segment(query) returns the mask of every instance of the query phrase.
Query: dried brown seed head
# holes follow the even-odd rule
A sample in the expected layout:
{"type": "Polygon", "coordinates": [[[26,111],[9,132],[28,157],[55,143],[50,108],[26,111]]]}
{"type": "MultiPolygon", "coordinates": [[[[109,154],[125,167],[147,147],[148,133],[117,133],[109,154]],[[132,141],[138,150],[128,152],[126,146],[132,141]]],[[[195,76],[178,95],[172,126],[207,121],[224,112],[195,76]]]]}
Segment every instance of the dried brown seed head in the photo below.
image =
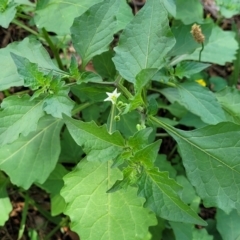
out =
{"type": "Polygon", "coordinates": [[[202,32],[201,29],[200,25],[194,24],[191,29],[191,33],[196,42],[201,43],[203,43],[205,39],[205,37],[202,32]]]}

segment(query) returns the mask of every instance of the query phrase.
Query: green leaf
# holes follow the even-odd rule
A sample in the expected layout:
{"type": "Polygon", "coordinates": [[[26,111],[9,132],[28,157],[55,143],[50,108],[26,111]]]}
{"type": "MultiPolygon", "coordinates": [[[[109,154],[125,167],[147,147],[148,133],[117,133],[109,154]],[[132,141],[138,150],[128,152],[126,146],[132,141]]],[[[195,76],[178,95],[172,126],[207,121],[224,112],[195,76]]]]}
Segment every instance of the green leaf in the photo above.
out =
{"type": "Polygon", "coordinates": [[[238,118],[238,122],[240,118],[240,92],[236,88],[226,87],[221,91],[215,94],[216,97],[222,106],[223,109],[230,115],[235,118],[238,118]]]}
{"type": "Polygon", "coordinates": [[[0,172],[0,213],[1,211],[0,218],[0,226],[4,226],[5,222],[9,219],[9,215],[12,209],[12,205],[8,196],[7,189],[7,184],[8,180],[7,179],[3,174],[4,173],[0,172]]]}
{"type": "Polygon", "coordinates": [[[63,198],[60,194],[60,191],[64,185],[63,178],[68,172],[61,164],[57,164],[55,168],[51,173],[47,180],[42,184],[36,184],[40,187],[49,193],[50,193],[51,205],[51,215],[54,216],[63,213],[64,209],[66,208],[66,204],[63,198]]]}
{"type": "Polygon", "coordinates": [[[170,222],[171,227],[173,228],[176,239],[177,240],[213,240],[213,236],[209,235],[205,228],[200,229],[197,229],[193,227],[193,225],[186,224],[184,223],[170,222]]]}
{"type": "Polygon", "coordinates": [[[78,163],[83,153],[82,148],[78,145],[76,143],[71,136],[67,128],[66,127],[63,133],[62,132],[61,141],[61,153],[59,158],[60,162],[69,163],[78,163]]]}
{"type": "Polygon", "coordinates": [[[124,0],[120,0],[120,3],[119,10],[116,16],[117,24],[116,31],[114,32],[117,32],[125,28],[126,26],[133,18],[134,17],[133,14],[132,10],[128,3],[124,0]]]}
{"type": "Polygon", "coordinates": [[[114,132],[113,134],[109,134],[107,130],[106,125],[100,127],[96,125],[94,121],[86,123],[81,121],[75,120],[64,115],[64,120],[71,135],[78,145],[82,146],[84,151],[87,155],[87,161],[106,161],[111,160],[118,156],[122,151],[125,145],[123,138],[119,132],[114,132]]]}
{"type": "Polygon", "coordinates": [[[156,169],[151,169],[143,171],[140,179],[138,183],[139,187],[139,195],[146,198],[145,206],[149,208],[154,212],[160,217],[168,220],[196,224],[202,225],[206,225],[206,222],[201,219],[188,205],[184,204],[178,196],[177,193],[181,188],[174,180],[169,178],[167,172],[160,172],[156,169]]]}
{"type": "Polygon", "coordinates": [[[37,130],[37,124],[39,120],[44,114],[42,107],[43,107],[43,101],[36,100],[30,101],[30,98],[27,94],[21,97],[17,96],[11,96],[4,99],[1,105],[2,109],[3,109],[0,113],[0,146],[15,141],[21,133],[23,136],[27,136],[31,132],[37,130]],[[28,120],[31,119],[31,121],[28,120]]]}
{"type": "Polygon", "coordinates": [[[176,15],[175,19],[178,19],[182,21],[185,25],[195,23],[201,23],[203,20],[203,7],[199,0],[177,0],[176,3],[176,15]]]}
{"type": "Polygon", "coordinates": [[[129,138],[128,144],[133,150],[134,151],[138,151],[147,146],[148,141],[149,137],[153,130],[152,128],[146,128],[139,131],[137,131],[134,135],[129,138]]]}
{"type": "Polygon", "coordinates": [[[91,82],[102,82],[102,80],[101,76],[93,72],[88,72],[86,71],[84,72],[80,75],[78,81],[77,79],[77,84],[79,84],[91,82]]]}
{"type": "Polygon", "coordinates": [[[33,90],[35,90],[44,85],[45,78],[43,72],[39,71],[38,65],[34,63],[31,63],[28,59],[17,55],[13,53],[10,53],[11,56],[17,68],[18,73],[20,77],[24,82],[24,86],[29,87],[33,90]]]}
{"type": "Polygon", "coordinates": [[[142,69],[154,68],[158,69],[162,67],[164,63],[164,58],[168,51],[172,48],[175,43],[175,41],[169,27],[168,14],[160,0],[148,0],[145,5],[136,15],[130,23],[126,27],[120,37],[119,44],[115,49],[116,54],[113,60],[117,69],[123,78],[134,83],[137,75],[142,69]]]}
{"type": "Polygon", "coordinates": [[[200,117],[205,123],[212,124],[216,124],[223,121],[226,121],[226,118],[220,104],[217,101],[213,93],[206,88],[196,83],[185,83],[177,85],[178,93],[179,91],[180,98],[178,102],[191,112],[200,117]]]}
{"type": "Polygon", "coordinates": [[[189,78],[192,75],[200,72],[210,66],[210,64],[203,63],[199,62],[185,61],[181,62],[180,62],[175,69],[175,76],[179,77],[181,80],[184,76],[185,77],[189,78]]]}
{"type": "Polygon", "coordinates": [[[198,194],[203,200],[205,206],[208,207],[216,206],[228,213],[233,209],[237,209],[240,210],[240,199],[238,199],[240,179],[239,159],[240,149],[240,144],[238,135],[240,134],[240,126],[229,122],[227,123],[220,123],[214,126],[209,126],[192,131],[185,132],[185,131],[175,129],[172,127],[161,122],[161,125],[178,143],[184,166],[186,170],[188,178],[193,186],[195,187],[198,194]]]}
{"type": "Polygon", "coordinates": [[[108,51],[94,57],[93,60],[94,69],[104,78],[114,79],[114,78],[116,74],[116,70],[113,61],[112,62],[113,53],[112,51],[108,51]]]}
{"type": "Polygon", "coordinates": [[[67,114],[65,115],[71,116],[71,112],[73,108],[75,103],[68,97],[68,91],[70,90],[63,90],[55,94],[51,95],[47,97],[44,101],[43,109],[49,114],[50,114],[54,117],[58,118],[62,118],[62,114],[67,114]]]}
{"type": "Polygon", "coordinates": [[[228,83],[224,78],[217,76],[212,76],[214,77],[210,77],[209,80],[211,87],[212,91],[217,92],[221,91],[222,90],[226,87],[227,87],[228,83]]]}
{"type": "MultiPolygon", "coordinates": [[[[81,0],[81,2],[78,0],[65,1],[59,0],[49,0],[44,4],[40,4],[43,2],[39,0],[39,4],[37,4],[36,14],[34,17],[34,21],[38,28],[44,28],[49,31],[57,33],[59,35],[64,35],[70,33],[70,28],[73,22],[74,18],[81,16],[85,12],[92,6],[104,0],[81,0]]],[[[84,30],[86,27],[84,25],[84,30]]]]}
{"type": "Polygon", "coordinates": [[[227,214],[223,211],[221,209],[217,209],[216,219],[217,221],[217,228],[223,239],[224,240],[239,240],[240,238],[240,227],[239,229],[240,216],[236,210],[231,211],[229,214],[227,214]]]}
{"type": "Polygon", "coordinates": [[[113,92],[113,88],[111,87],[103,86],[99,86],[95,84],[88,83],[88,84],[83,83],[80,85],[76,85],[71,87],[71,91],[82,101],[90,101],[88,100],[95,102],[103,102],[103,101],[106,97],[106,92],[113,92]]]}
{"type": "MultiPolygon", "coordinates": [[[[15,4],[12,0],[10,3],[6,3],[6,7],[4,3],[0,5],[0,26],[2,26],[4,28],[8,28],[10,23],[14,18],[17,10],[16,9],[17,4],[15,4]]],[[[7,1],[2,1],[5,2],[7,1]]]]}
{"type": "Polygon", "coordinates": [[[135,155],[131,158],[131,162],[135,163],[139,163],[145,167],[148,168],[152,168],[156,159],[162,140],[159,140],[153,143],[148,145],[135,153],[135,155]]]}
{"type": "Polygon", "coordinates": [[[119,6],[119,0],[105,0],[104,2],[92,6],[89,10],[79,17],[75,19],[71,28],[71,32],[74,46],[79,55],[81,56],[83,69],[89,61],[95,56],[104,52],[108,50],[109,45],[113,39],[113,35],[115,31],[116,27],[116,23],[115,16],[118,10],[119,6]]]}
{"type": "Polygon", "coordinates": [[[62,126],[62,122],[51,117],[47,116],[40,119],[37,130],[29,134],[25,137],[21,136],[14,142],[10,144],[4,146],[0,148],[0,169],[7,173],[10,178],[12,183],[25,189],[28,189],[34,182],[43,183],[47,179],[49,175],[55,167],[60,153],[60,143],[59,134],[62,126]]]}
{"type": "Polygon", "coordinates": [[[216,3],[220,9],[221,14],[226,18],[230,18],[234,16],[235,15],[239,14],[240,10],[239,1],[237,0],[216,0],[216,3]]]}
{"type": "Polygon", "coordinates": [[[121,190],[110,194],[106,193],[108,189],[117,179],[121,178],[121,173],[117,168],[111,169],[112,162],[107,162],[103,163],[98,161],[93,162],[84,161],[80,162],[75,170],[64,177],[65,185],[61,192],[61,193],[68,205],[65,214],[69,215],[71,219],[71,229],[79,234],[82,239],[95,240],[113,240],[146,239],[148,232],[148,226],[157,224],[155,216],[146,209],[143,208],[144,199],[137,197],[136,190],[137,189],[129,187],[127,191],[121,190]]]}
{"type": "Polygon", "coordinates": [[[42,69],[50,69],[56,72],[62,73],[54,64],[50,58],[47,52],[39,42],[34,39],[26,38],[20,42],[16,42],[9,44],[6,48],[0,49],[1,66],[0,79],[0,90],[7,89],[14,86],[20,86],[24,84],[22,79],[20,79],[17,70],[17,68],[11,56],[10,57],[10,52],[14,53],[20,56],[27,58],[30,62],[35,63],[42,69]]]}
{"type": "MultiPolygon", "coordinates": [[[[236,57],[236,53],[238,49],[238,43],[235,39],[235,33],[231,31],[224,31],[219,27],[215,25],[212,25],[212,31],[210,37],[209,35],[208,43],[205,45],[201,55],[201,61],[206,62],[217,63],[215,64],[223,65],[227,62],[232,62],[236,57]]],[[[181,60],[194,60],[198,61],[199,57],[199,53],[201,49],[201,45],[199,45],[199,46],[193,53],[189,54],[188,54],[181,60]]]]}

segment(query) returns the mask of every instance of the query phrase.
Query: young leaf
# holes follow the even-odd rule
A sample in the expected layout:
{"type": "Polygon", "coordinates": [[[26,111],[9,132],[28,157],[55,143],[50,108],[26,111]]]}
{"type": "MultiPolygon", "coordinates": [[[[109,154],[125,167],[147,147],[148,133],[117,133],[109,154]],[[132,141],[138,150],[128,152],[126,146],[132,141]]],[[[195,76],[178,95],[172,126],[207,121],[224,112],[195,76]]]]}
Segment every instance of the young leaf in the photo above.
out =
{"type": "Polygon", "coordinates": [[[164,62],[164,58],[167,52],[172,48],[175,43],[175,41],[168,25],[168,15],[164,6],[160,0],[148,0],[145,5],[137,14],[133,19],[126,27],[120,37],[119,45],[115,48],[116,54],[113,60],[117,69],[123,78],[131,82],[135,82],[136,75],[143,69],[154,68],[158,69],[162,67],[164,62]]]}
{"type": "Polygon", "coordinates": [[[37,130],[37,124],[40,118],[44,115],[43,106],[43,101],[37,100],[30,101],[30,98],[27,94],[22,97],[16,96],[11,96],[4,99],[1,105],[2,109],[3,109],[0,113],[0,146],[15,141],[19,136],[20,133],[26,136],[31,132],[37,130]],[[31,121],[28,120],[31,119],[31,121]]]}
{"type": "Polygon", "coordinates": [[[190,78],[189,77],[192,75],[200,72],[210,66],[210,64],[203,63],[199,62],[187,61],[182,61],[184,62],[180,62],[175,69],[175,76],[179,77],[181,80],[184,77],[190,78]]]}
{"type": "Polygon", "coordinates": [[[48,96],[44,101],[43,109],[49,114],[50,114],[54,117],[58,118],[62,118],[62,114],[67,114],[65,115],[71,116],[71,112],[74,106],[74,101],[71,100],[68,96],[69,89],[64,89],[55,94],[48,96]]]}
{"type": "Polygon", "coordinates": [[[117,168],[111,169],[112,162],[107,162],[103,163],[98,161],[93,162],[83,161],[80,162],[75,170],[64,177],[65,185],[61,192],[61,193],[68,205],[65,214],[69,215],[71,219],[71,229],[79,234],[82,239],[95,240],[113,240],[146,239],[148,232],[148,226],[157,224],[155,216],[146,209],[143,208],[143,199],[137,197],[136,190],[137,189],[129,187],[127,191],[122,190],[112,193],[105,193],[113,183],[121,177],[120,171],[117,168]]]}
{"type": "Polygon", "coordinates": [[[192,131],[185,132],[174,128],[161,122],[161,125],[178,143],[184,166],[186,170],[188,178],[193,186],[195,187],[198,194],[203,200],[206,207],[216,206],[228,213],[233,209],[237,209],[240,210],[240,200],[239,196],[240,174],[239,162],[240,148],[239,136],[240,132],[240,126],[229,122],[227,123],[220,123],[214,126],[209,126],[192,131]]]}
{"type": "Polygon", "coordinates": [[[10,178],[12,183],[25,189],[28,189],[34,182],[43,183],[55,167],[60,153],[60,143],[59,134],[63,123],[59,120],[54,119],[50,116],[46,116],[40,119],[37,130],[31,133],[26,137],[21,136],[14,142],[10,144],[2,146],[0,149],[0,169],[7,173],[10,178]]]}
{"type": "Polygon", "coordinates": [[[205,122],[209,124],[216,124],[223,121],[226,121],[226,118],[220,104],[217,101],[213,93],[212,92],[196,83],[185,83],[177,85],[177,87],[180,97],[178,100],[178,102],[191,112],[199,116],[205,122]]]}
{"type": "Polygon", "coordinates": [[[23,85],[23,80],[19,78],[19,75],[17,71],[17,68],[11,56],[10,57],[10,52],[14,53],[18,55],[26,58],[33,63],[37,63],[40,68],[44,70],[44,69],[48,69],[52,70],[56,73],[64,73],[56,67],[50,58],[45,48],[35,39],[26,38],[20,42],[16,42],[9,44],[6,48],[0,49],[1,66],[0,77],[0,90],[7,89],[14,86],[19,86],[23,85]]]}
{"type": "Polygon", "coordinates": [[[20,77],[24,82],[24,86],[29,87],[33,90],[35,90],[44,85],[45,78],[43,72],[39,71],[38,65],[34,63],[31,63],[28,59],[17,55],[13,53],[10,53],[11,56],[17,68],[18,73],[20,77]]]}
{"type": "Polygon", "coordinates": [[[119,132],[114,132],[113,134],[109,134],[105,125],[101,127],[97,126],[95,122],[88,122],[88,123],[76,120],[66,116],[64,116],[64,120],[71,135],[78,145],[82,146],[84,151],[86,152],[88,161],[99,161],[103,162],[114,159],[116,157],[121,153],[125,145],[124,139],[119,132]]]}
{"type": "Polygon", "coordinates": [[[236,239],[236,240],[240,239],[240,229],[239,227],[240,217],[239,213],[235,210],[232,211],[228,214],[227,214],[223,211],[221,209],[217,209],[216,219],[217,221],[217,229],[220,233],[222,237],[223,240],[231,240],[236,239]]]}
{"type": "Polygon", "coordinates": [[[59,0],[47,0],[44,5],[42,1],[38,1],[36,12],[36,14],[34,17],[34,21],[38,28],[44,28],[49,31],[57,33],[59,35],[65,35],[70,33],[70,28],[73,22],[74,18],[81,16],[85,12],[92,6],[104,0],[81,0],[81,2],[78,0],[65,1],[59,0]]]}
{"type": "Polygon", "coordinates": [[[119,6],[119,0],[106,0],[95,5],[90,8],[89,10],[79,17],[75,19],[73,24],[71,28],[71,32],[74,46],[79,55],[81,56],[83,69],[89,61],[95,56],[103,52],[108,50],[109,45],[113,39],[113,35],[115,31],[116,27],[116,23],[115,16],[117,13],[119,6]]]}
{"type": "Polygon", "coordinates": [[[180,198],[178,197],[177,192],[182,189],[174,180],[169,178],[167,172],[159,172],[156,168],[154,169],[144,170],[141,177],[138,182],[139,188],[139,195],[146,198],[145,206],[149,208],[158,215],[158,216],[168,220],[196,224],[202,225],[206,225],[206,222],[201,219],[189,206],[182,202],[180,198]]]}
{"type": "Polygon", "coordinates": [[[139,163],[145,167],[148,168],[152,168],[154,165],[154,161],[155,161],[161,144],[162,140],[159,140],[153,143],[148,145],[135,153],[135,155],[129,160],[134,163],[139,163]]]}

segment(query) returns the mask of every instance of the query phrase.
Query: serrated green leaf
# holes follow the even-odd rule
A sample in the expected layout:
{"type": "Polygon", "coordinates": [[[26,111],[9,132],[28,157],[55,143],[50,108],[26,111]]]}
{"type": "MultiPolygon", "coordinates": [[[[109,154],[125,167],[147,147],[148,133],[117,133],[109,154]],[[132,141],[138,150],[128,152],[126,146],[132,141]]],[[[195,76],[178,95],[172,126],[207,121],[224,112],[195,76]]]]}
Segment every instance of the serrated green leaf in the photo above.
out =
{"type": "Polygon", "coordinates": [[[181,188],[174,180],[169,178],[167,172],[159,172],[156,168],[154,169],[144,170],[141,177],[138,182],[139,188],[139,195],[146,198],[145,206],[149,208],[158,215],[158,216],[168,220],[196,224],[202,225],[206,225],[206,222],[201,219],[195,212],[178,197],[177,193],[181,188]]]}
{"type": "Polygon", "coordinates": [[[51,173],[47,180],[42,184],[37,184],[39,187],[50,193],[51,205],[51,215],[54,216],[63,213],[64,209],[66,208],[66,204],[63,198],[60,194],[60,191],[64,185],[63,178],[68,172],[61,164],[57,164],[55,168],[51,173]]]}
{"type": "Polygon", "coordinates": [[[60,143],[59,134],[63,123],[59,120],[54,119],[48,116],[45,116],[40,119],[37,130],[29,134],[25,137],[21,136],[14,142],[10,144],[2,146],[0,149],[0,169],[7,173],[12,183],[25,189],[28,189],[34,182],[43,183],[47,178],[51,172],[55,168],[60,152],[60,143]]]}
{"type": "Polygon", "coordinates": [[[101,76],[93,72],[86,72],[88,71],[82,73],[77,81],[77,84],[79,84],[91,82],[102,82],[102,80],[101,76]]]}
{"type": "Polygon", "coordinates": [[[161,1],[157,0],[148,0],[145,5],[136,15],[130,23],[126,27],[120,37],[119,44],[115,49],[116,54],[113,60],[117,69],[123,78],[134,83],[136,75],[143,69],[154,68],[158,69],[162,67],[164,62],[164,58],[168,51],[172,48],[175,43],[175,41],[168,25],[168,15],[166,10],[161,1]],[[158,25],[160,21],[162,25],[158,25]]]}
{"type": "Polygon", "coordinates": [[[79,17],[75,19],[71,28],[71,33],[73,41],[73,44],[76,50],[81,57],[82,62],[83,69],[89,61],[95,56],[104,52],[108,50],[109,45],[113,39],[113,35],[115,31],[116,27],[116,23],[115,16],[117,13],[119,6],[119,0],[105,0],[105,2],[94,5],[89,10],[79,17]]]}
{"type": "Polygon", "coordinates": [[[192,75],[198,73],[203,70],[210,66],[210,64],[203,63],[199,62],[185,61],[181,62],[180,62],[175,69],[175,75],[181,79],[184,77],[190,78],[189,77],[192,75]]]}
{"type": "Polygon", "coordinates": [[[45,80],[43,72],[40,72],[37,64],[33,63],[31,63],[28,59],[17,55],[13,53],[10,53],[11,56],[17,68],[18,73],[20,77],[24,82],[24,86],[29,87],[33,90],[35,90],[44,85],[44,80],[45,80]]]}
{"type": "Polygon", "coordinates": [[[148,145],[135,153],[135,155],[131,158],[131,162],[136,163],[142,163],[140,164],[147,168],[152,168],[156,159],[162,140],[159,140],[153,143],[148,145]]]}
{"type": "Polygon", "coordinates": [[[201,23],[203,20],[203,7],[201,3],[197,0],[177,0],[176,3],[176,15],[175,19],[178,19],[182,21],[185,25],[195,23],[201,23]]]}
{"type": "Polygon", "coordinates": [[[92,6],[104,0],[81,0],[81,2],[78,0],[63,1],[61,0],[48,0],[44,5],[40,5],[42,1],[37,5],[36,14],[34,17],[34,21],[38,28],[44,28],[49,31],[57,33],[59,35],[64,35],[70,33],[70,28],[73,22],[74,18],[81,16],[85,12],[92,6]]]}
{"type": "Polygon", "coordinates": [[[128,141],[128,145],[134,150],[132,151],[138,151],[145,147],[148,143],[148,141],[149,137],[153,130],[152,128],[146,128],[136,132],[133,136],[130,137],[128,141]]]}
{"type": "Polygon", "coordinates": [[[61,193],[68,205],[65,214],[69,215],[71,219],[71,229],[79,234],[82,239],[95,240],[113,240],[146,239],[148,232],[148,226],[156,224],[156,217],[146,209],[143,208],[143,199],[137,197],[136,190],[137,189],[129,187],[127,191],[121,190],[110,194],[106,193],[108,189],[117,179],[121,178],[121,173],[117,168],[111,169],[112,162],[108,162],[102,163],[97,161],[95,162],[81,161],[75,170],[64,177],[65,185],[61,192],[61,193]]]}
{"type": "Polygon", "coordinates": [[[99,55],[98,55],[93,58],[93,64],[96,71],[104,78],[114,79],[114,78],[116,74],[116,70],[112,60],[113,54],[113,52],[112,51],[108,51],[103,53],[99,55]]]}
{"type": "Polygon", "coordinates": [[[188,178],[207,207],[214,206],[218,207],[226,212],[230,212],[232,209],[236,209],[240,210],[239,187],[240,183],[240,173],[239,164],[240,144],[239,142],[240,126],[229,122],[227,123],[220,123],[214,126],[209,126],[192,131],[184,132],[186,131],[179,130],[163,123],[161,125],[178,143],[184,166],[186,170],[188,178]]]}
{"type": "Polygon", "coordinates": [[[30,62],[35,63],[44,70],[45,69],[50,69],[56,72],[62,73],[53,63],[49,56],[47,52],[43,47],[37,40],[29,38],[25,38],[22,42],[16,42],[9,44],[6,48],[0,49],[1,66],[0,79],[0,90],[4,90],[14,86],[19,86],[23,85],[23,81],[19,77],[15,64],[11,56],[10,57],[10,52],[14,53],[20,56],[27,58],[30,62]]]}
{"type": "Polygon", "coordinates": [[[68,90],[63,90],[59,92],[59,93],[48,96],[44,101],[43,109],[49,114],[50,114],[54,117],[58,118],[62,118],[62,114],[67,114],[65,115],[71,116],[71,112],[73,108],[75,103],[68,97],[68,90]]]}
{"type": "Polygon", "coordinates": [[[7,189],[7,179],[4,177],[2,172],[0,172],[0,213],[1,211],[0,218],[0,226],[3,226],[8,219],[9,219],[9,215],[12,209],[12,205],[8,196],[7,189]]]}
{"type": "Polygon", "coordinates": [[[27,94],[22,97],[16,96],[11,96],[4,99],[1,105],[2,109],[0,112],[0,146],[10,143],[16,140],[21,133],[23,136],[27,136],[31,132],[37,130],[37,124],[39,120],[44,114],[42,107],[43,107],[43,100],[36,100],[30,101],[30,98],[27,94]]]}
{"type": "Polygon", "coordinates": [[[132,10],[128,3],[124,0],[120,0],[120,4],[118,12],[116,15],[117,25],[115,32],[117,32],[125,28],[126,25],[132,20],[134,16],[133,15],[132,10]]]}
{"type": "Polygon", "coordinates": [[[226,118],[220,104],[217,101],[213,93],[206,88],[199,85],[200,84],[194,83],[185,83],[177,85],[177,87],[180,97],[180,99],[178,99],[178,102],[191,112],[200,117],[205,123],[212,124],[216,124],[223,121],[226,121],[226,118]]]}
{"type": "Polygon", "coordinates": [[[88,123],[80,121],[75,120],[64,115],[64,120],[71,135],[78,145],[82,146],[87,155],[87,160],[92,161],[106,161],[111,160],[118,156],[122,151],[125,145],[123,138],[119,132],[114,132],[113,134],[109,134],[107,130],[106,125],[98,127],[95,122],[88,122],[88,123]]]}
{"type": "Polygon", "coordinates": [[[163,154],[159,154],[156,159],[154,163],[157,168],[162,172],[164,172],[164,171],[168,172],[170,178],[174,178],[175,180],[177,173],[176,169],[172,166],[170,161],[167,160],[167,156],[163,154]]]}
{"type": "Polygon", "coordinates": [[[14,18],[17,11],[16,8],[17,4],[15,4],[12,0],[9,4],[8,1],[4,1],[3,2],[3,4],[0,5],[0,26],[2,26],[4,28],[8,28],[10,23],[14,18]],[[6,6],[4,5],[6,4],[6,6]]]}
{"type": "Polygon", "coordinates": [[[216,219],[217,221],[217,228],[223,239],[224,240],[239,240],[240,238],[240,227],[239,229],[240,216],[236,210],[231,211],[229,214],[227,214],[223,211],[221,209],[217,209],[216,219]]]}

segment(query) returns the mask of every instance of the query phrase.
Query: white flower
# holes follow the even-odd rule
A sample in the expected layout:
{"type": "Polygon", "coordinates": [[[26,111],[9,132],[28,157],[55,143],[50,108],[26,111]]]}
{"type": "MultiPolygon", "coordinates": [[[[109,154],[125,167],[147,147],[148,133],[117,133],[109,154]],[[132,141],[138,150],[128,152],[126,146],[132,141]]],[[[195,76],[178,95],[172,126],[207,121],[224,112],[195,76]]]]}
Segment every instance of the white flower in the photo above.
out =
{"type": "Polygon", "coordinates": [[[110,101],[113,103],[111,104],[116,104],[117,100],[117,99],[121,94],[122,93],[117,93],[117,89],[116,89],[111,93],[107,92],[105,93],[109,96],[105,99],[103,100],[106,101],[110,101]]]}

